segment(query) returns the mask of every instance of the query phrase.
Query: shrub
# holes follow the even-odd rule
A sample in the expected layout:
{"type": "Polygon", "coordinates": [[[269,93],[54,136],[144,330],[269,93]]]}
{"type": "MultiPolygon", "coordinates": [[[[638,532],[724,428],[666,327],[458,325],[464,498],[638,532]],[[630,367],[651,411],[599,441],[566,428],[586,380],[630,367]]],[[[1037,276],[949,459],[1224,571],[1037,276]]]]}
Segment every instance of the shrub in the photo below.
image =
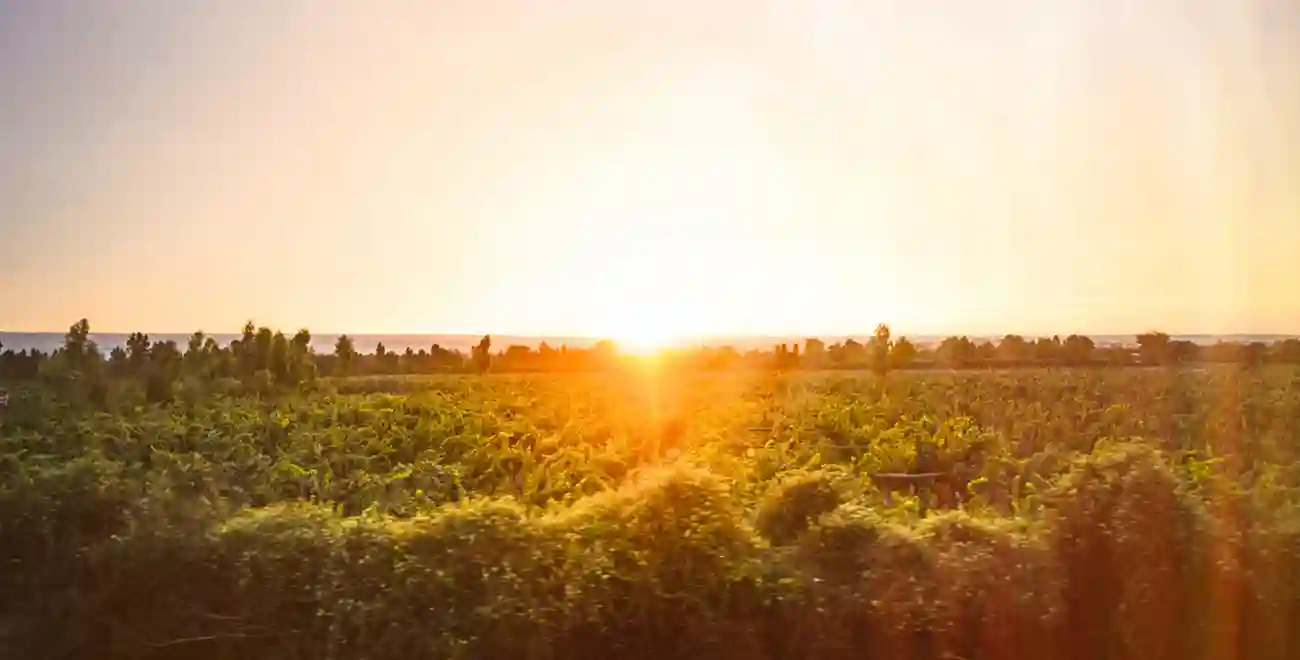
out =
{"type": "Polygon", "coordinates": [[[1191,606],[1213,597],[1197,588],[1219,578],[1203,553],[1215,545],[1201,505],[1184,490],[1159,452],[1142,445],[1125,444],[1099,448],[1097,453],[1081,459],[1049,498],[1050,543],[1062,568],[1065,588],[1068,646],[1076,657],[1113,657],[1157,660],[1191,657],[1210,642],[1200,633],[1209,634],[1217,625],[1191,606]]]}
{"type": "Polygon", "coordinates": [[[756,527],[762,535],[774,544],[785,545],[792,543],[821,515],[833,510],[840,504],[840,498],[831,476],[824,472],[818,471],[789,475],[771,490],[759,505],[756,520],[756,527]]]}

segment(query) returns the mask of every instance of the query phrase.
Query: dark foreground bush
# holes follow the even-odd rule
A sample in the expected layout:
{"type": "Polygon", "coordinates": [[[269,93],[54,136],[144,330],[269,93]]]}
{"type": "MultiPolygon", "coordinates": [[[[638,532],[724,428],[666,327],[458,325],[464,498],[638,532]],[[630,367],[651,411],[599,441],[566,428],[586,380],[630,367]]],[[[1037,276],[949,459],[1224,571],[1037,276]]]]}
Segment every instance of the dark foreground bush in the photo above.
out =
{"type": "Polygon", "coordinates": [[[831,476],[823,472],[809,472],[788,476],[774,487],[759,505],[756,522],[757,531],[773,543],[782,545],[791,543],[822,515],[835,509],[841,501],[831,476]]]}
{"type": "Polygon", "coordinates": [[[719,478],[702,471],[675,468],[551,513],[530,515],[510,500],[479,500],[450,505],[434,515],[399,520],[374,514],[349,518],[317,505],[278,506],[224,517],[214,508],[157,510],[146,498],[128,506],[123,494],[100,487],[111,474],[71,468],[49,483],[9,481],[0,499],[4,658],[470,658],[474,659],[645,658],[831,659],[1192,658],[1296,658],[1299,533],[1290,518],[1252,519],[1251,525],[1232,525],[1188,494],[1157,452],[1123,447],[1080,463],[1047,498],[1046,517],[1032,522],[975,519],[957,511],[903,526],[849,501],[784,529],[804,528],[790,545],[774,547],[760,539],[719,478]],[[59,536],[51,547],[14,539],[41,526],[59,536]],[[37,498],[35,489],[62,488],[56,501],[37,498]]]}

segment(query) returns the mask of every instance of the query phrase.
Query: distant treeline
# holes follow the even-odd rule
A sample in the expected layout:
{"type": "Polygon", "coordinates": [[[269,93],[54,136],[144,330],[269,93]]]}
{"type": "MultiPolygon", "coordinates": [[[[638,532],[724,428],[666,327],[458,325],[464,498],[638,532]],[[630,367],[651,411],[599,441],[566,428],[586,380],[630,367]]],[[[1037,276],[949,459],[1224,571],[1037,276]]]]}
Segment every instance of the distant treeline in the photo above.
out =
{"type": "MultiPolygon", "coordinates": [[[[168,401],[178,393],[217,390],[267,392],[311,383],[319,377],[452,373],[605,371],[650,358],[620,355],[614,342],[606,340],[587,348],[512,345],[493,351],[491,337],[485,335],[469,355],[434,344],[428,349],[389,352],[381,342],[371,354],[358,353],[350,336],[340,335],[331,354],[313,352],[309,330],[301,329],[291,336],[247,322],[240,337],[224,347],[202,332],[195,332],[183,348],[173,341],[154,342],[144,333],[134,333],[105,357],[91,339],[89,322],[83,319],[69,328],[61,347],[51,352],[0,350],[0,381],[42,380],[80,392],[92,400],[105,398],[110,381],[134,381],[148,401],[168,401]]],[[[964,336],[949,337],[935,345],[916,345],[905,337],[893,337],[888,326],[881,324],[865,343],[851,339],[830,344],[811,337],[802,344],[777,344],[767,350],[740,351],[729,346],[664,350],[652,358],[659,368],[703,371],[858,369],[882,373],[892,370],[935,368],[1081,367],[1168,366],[1190,363],[1233,363],[1252,367],[1268,363],[1300,364],[1300,338],[1271,342],[1198,344],[1155,331],[1137,335],[1133,344],[1098,346],[1086,335],[1029,339],[1016,335],[976,342],[964,336]]]]}

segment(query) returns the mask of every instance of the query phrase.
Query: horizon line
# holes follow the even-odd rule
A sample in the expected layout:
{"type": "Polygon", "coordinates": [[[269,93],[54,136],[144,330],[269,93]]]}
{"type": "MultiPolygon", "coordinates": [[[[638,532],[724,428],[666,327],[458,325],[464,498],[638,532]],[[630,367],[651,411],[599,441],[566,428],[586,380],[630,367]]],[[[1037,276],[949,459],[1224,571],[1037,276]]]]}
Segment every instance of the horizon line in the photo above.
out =
{"type": "MultiPolygon", "coordinates": [[[[1300,332],[1255,331],[1173,331],[1154,327],[1142,331],[1038,332],[925,331],[915,332],[896,332],[891,326],[891,334],[896,337],[918,336],[935,337],[1004,337],[1010,335],[1025,337],[1067,337],[1071,335],[1090,336],[1136,336],[1151,332],[1158,332],[1173,336],[1267,336],[1300,337],[1300,332]]],[[[409,337],[414,336],[443,337],[477,337],[490,336],[545,339],[608,340],[618,341],[617,336],[609,335],[570,333],[480,332],[470,331],[450,332],[412,331],[318,331],[305,328],[314,336],[332,335],[409,337]]],[[[805,339],[867,337],[874,335],[874,329],[861,332],[801,333],[768,333],[715,333],[685,334],[673,341],[686,341],[724,339],[788,339],[796,337],[805,339]]],[[[209,335],[241,335],[242,328],[229,331],[190,330],[186,331],[91,330],[90,335],[129,335],[136,332],[153,335],[192,335],[197,331],[209,335]]],[[[39,334],[64,335],[68,330],[18,330],[0,329],[0,334],[39,334]]],[[[272,329],[287,335],[298,330],[272,329]]]]}

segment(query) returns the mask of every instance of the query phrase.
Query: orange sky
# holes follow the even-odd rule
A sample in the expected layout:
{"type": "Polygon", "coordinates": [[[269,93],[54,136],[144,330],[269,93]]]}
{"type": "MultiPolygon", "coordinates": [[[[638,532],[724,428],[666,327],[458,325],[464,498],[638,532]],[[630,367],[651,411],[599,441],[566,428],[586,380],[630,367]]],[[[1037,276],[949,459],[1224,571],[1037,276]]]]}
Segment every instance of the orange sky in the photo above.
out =
{"type": "Polygon", "coordinates": [[[0,330],[59,330],[83,315],[104,331],[234,331],[244,320],[323,331],[590,334],[651,340],[685,333],[828,334],[869,332],[882,319],[905,332],[1300,332],[1300,12],[1288,1],[1107,0],[635,2],[450,1],[425,3],[257,2],[0,2],[0,144],[8,154],[0,170],[0,330]]]}

